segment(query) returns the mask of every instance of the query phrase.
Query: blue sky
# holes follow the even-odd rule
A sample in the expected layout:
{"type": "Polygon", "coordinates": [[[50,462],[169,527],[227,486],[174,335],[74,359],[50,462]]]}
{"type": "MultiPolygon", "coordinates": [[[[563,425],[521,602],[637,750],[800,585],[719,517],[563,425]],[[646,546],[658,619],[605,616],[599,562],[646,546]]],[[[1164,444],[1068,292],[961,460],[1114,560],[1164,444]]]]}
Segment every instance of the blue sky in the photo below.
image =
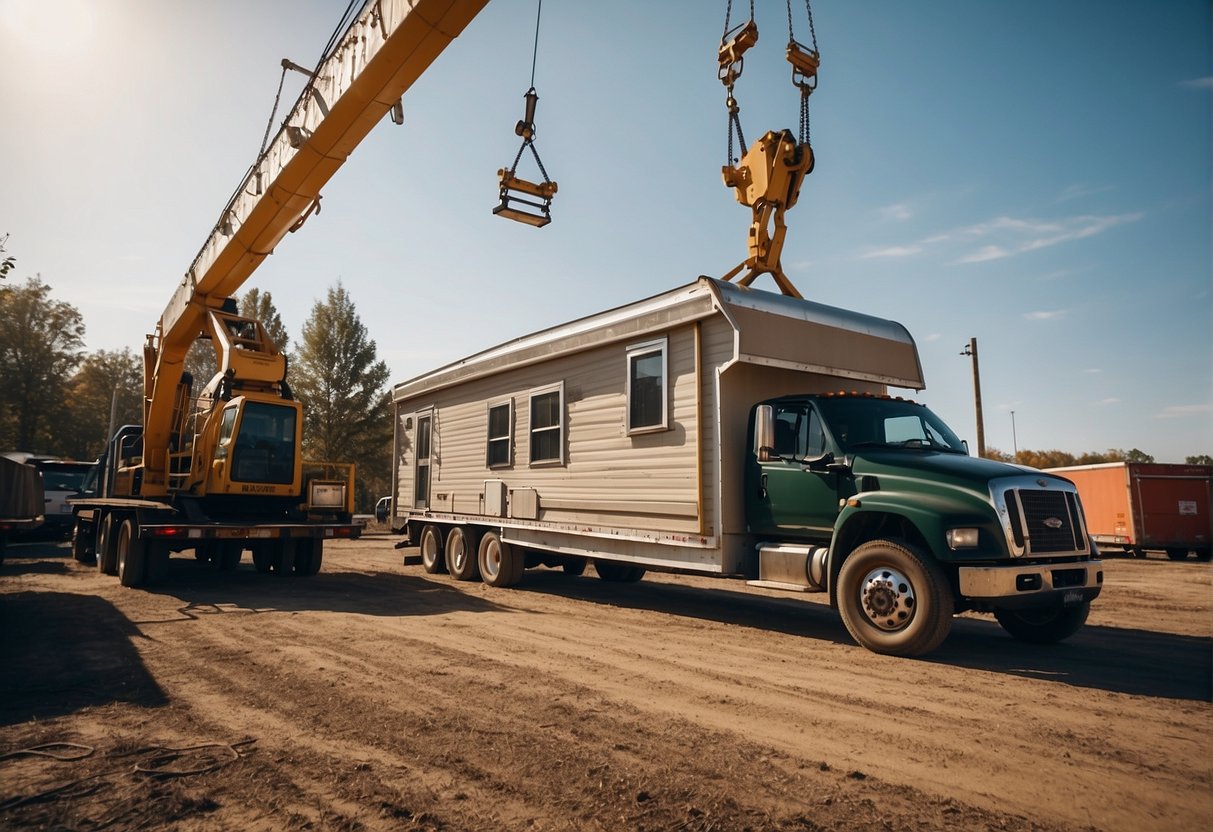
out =
{"type": "MultiPolygon", "coordinates": [[[[1134,446],[1168,463],[1213,450],[1213,303],[1210,6],[1206,0],[961,1],[817,0],[813,8],[823,68],[811,108],[816,165],[789,217],[784,267],[806,298],[901,321],[918,341],[928,388],[918,396],[974,442],[971,361],[959,354],[972,336],[978,338],[988,445],[1084,452],[1134,446]]],[[[539,231],[492,216],[497,172],[518,150],[513,130],[530,77],[535,0],[493,0],[405,98],[405,125],[379,125],[324,191],[323,212],[286,240],[247,285],[271,292],[292,335],[298,333],[315,299],[340,278],[398,382],[513,337],[727,271],[744,258],[748,215],[719,181],[726,150],[724,95],[714,65],[725,3],[548,1],[544,6],[536,76],[538,148],[559,188],[551,225],[539,231]]],[[[37,0],[0,0],[1,224],[20,279],[36,274],[84,314],[89,349],[139,348],[259,147],[285,57],[312,65],[345,5],[343,1],[37,0]]],[[[747,140],[796,123],[797,103],[781,56],[787,23],[783,4],[756,0],[760,33],[737,88],[747,140]]],[[[290,76],[284,98],[293,101],[302,79],[290,76]]]]}

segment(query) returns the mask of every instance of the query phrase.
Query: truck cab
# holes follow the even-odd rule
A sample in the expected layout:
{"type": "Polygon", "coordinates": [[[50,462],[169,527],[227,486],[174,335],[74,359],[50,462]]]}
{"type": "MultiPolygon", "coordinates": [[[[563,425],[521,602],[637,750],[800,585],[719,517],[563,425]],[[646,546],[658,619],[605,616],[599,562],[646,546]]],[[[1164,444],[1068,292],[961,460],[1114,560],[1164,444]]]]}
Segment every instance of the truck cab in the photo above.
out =
{"type": "Polygon", "coordinates": [[[968,610],[991,612],[1012,636],[1038,643],[1061,640],[1079,629],[1102,585],[1102,570],[1087,532],[1078,493],[1070,481],[1035,470],[969,456],[965,443],[929,408],[907,399],[871,394],[788,395],[757,404],[752,410],[745,480],[746,510],[750,533],[758,540],[760,581],[828,591],[855,640],[881,652],[919,654],[935,647],[946,635],[952,614],[968,610]]]}

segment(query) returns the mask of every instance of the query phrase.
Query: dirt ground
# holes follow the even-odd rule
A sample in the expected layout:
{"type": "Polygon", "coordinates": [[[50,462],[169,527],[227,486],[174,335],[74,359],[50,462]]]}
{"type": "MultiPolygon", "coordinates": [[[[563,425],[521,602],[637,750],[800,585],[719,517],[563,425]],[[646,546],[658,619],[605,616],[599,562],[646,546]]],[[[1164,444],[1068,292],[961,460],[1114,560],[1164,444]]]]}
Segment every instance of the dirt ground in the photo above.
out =
{"type": "Polygon", "coordinates": [[[856,647],[822,597],[780,595],[728,581],[651,575],[638,585],[620,585],[540,567],[512,590],[452,581],[403,563],[391,537],[328,544],[322,574],[310,579],[258,574],[247,560],[234,575],[213,572],[191,559],[174,557],[166,585],[136,591],[71,560],[65,543],[11,545],[0,582],[0,828],[234,830],[693,830],[1181,830],[1213,827],[1213,564],[1109,558],[1105,588],[1084,630],[1064,644],[1037,649],[1010,640],[989,617],[962,617],[944,647],[925,660],[881,657],[856,647]]]}

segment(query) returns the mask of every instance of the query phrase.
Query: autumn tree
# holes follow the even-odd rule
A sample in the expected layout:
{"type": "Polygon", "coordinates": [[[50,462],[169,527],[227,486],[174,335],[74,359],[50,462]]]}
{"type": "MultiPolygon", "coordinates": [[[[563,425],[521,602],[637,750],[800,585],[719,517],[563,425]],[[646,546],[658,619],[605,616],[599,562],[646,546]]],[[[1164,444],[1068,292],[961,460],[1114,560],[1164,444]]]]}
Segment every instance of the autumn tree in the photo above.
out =
{"type": "Polygon", "coordinates": [[[56,434],[63,425],[68,380],[80,361],[85,328],[79,311],[69,303],[52,299],[50,287],[35,276],[21,285],[0,287],[0,389],[5,393],[0,399],[0,446],[33,451],[56,451],[58,443],[56,434]]]}
{"type": "Polygon", "coordinates": [[[142,358],[136,356],[128,347],[120,351],[99,350],[86,356],[68,385],[70,393],[67,403],[67,411],[70,417],[70,429],[63,434],[61,452],[76,459],[93,459],[100,455],[109,438],[109,431],[125,424],[138,424],[142,422],[143,371],[142,358]]]}
{"type": "Polygon", "coordinates": [[[378,359],[375,341],[370,339],[347,292],[340,282],[312,307],[292,357],[290,379],[295,395],[304,405],[304,456],[320,462],[354,462],[357,467],[356,504],[360,510],[369,510],[380,493],[386,493],[391,454],[392,426],[386,386],[389,374],[386,363],[378,359]]]}

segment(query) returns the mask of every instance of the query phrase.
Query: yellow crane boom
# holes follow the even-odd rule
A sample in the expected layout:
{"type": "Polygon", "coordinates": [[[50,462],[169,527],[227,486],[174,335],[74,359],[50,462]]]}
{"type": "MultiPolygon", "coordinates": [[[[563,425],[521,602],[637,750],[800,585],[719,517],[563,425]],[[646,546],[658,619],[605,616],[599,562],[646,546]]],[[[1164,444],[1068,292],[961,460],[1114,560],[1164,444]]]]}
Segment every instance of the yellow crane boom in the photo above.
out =
{"type": "Polygon", "coordinates": [[[318,208],[321,190],[375,125],[401,100],[401,96],[485,6],[489,0],[371,0],[315,73],[271,144],[252,166],[170,300],[145,348],[144,468],[143,491],[149,495],[165,493],[168,485],[168,455],[177,387],[188,348],[205,327],[208,309],[217,309],[234,294],[287,233],[318,208]]]}

